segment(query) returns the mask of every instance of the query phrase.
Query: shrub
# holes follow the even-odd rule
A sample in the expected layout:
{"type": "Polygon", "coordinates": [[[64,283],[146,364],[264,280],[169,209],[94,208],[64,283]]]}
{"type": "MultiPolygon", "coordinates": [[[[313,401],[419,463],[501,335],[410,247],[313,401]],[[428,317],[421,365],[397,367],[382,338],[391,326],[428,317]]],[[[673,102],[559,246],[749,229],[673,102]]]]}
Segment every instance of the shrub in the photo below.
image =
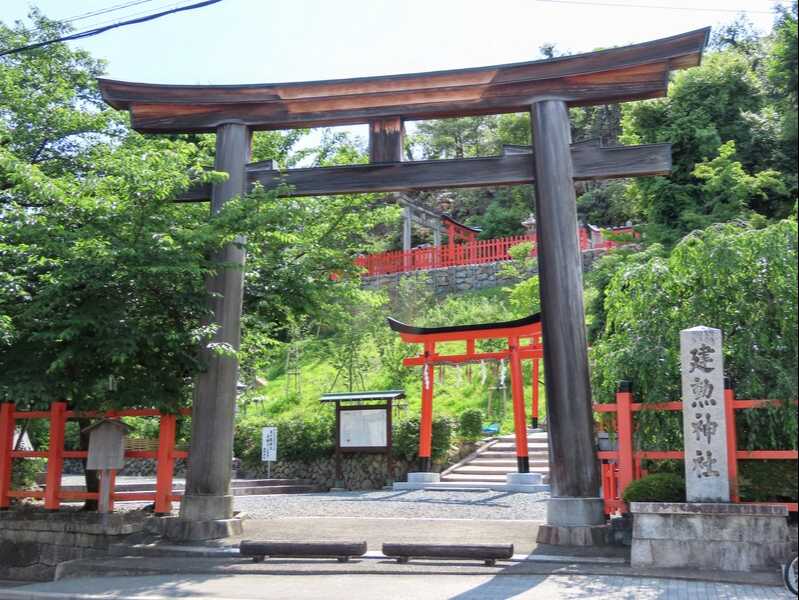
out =
{"type": "Polygon", "coordinates": [[[483,413],[478,409],[469,409],[460,414],[458,426],[458,432],[463,439],[471,441],[477,440],[482,436],[483,420],[483,413]]]}
{"type": "Polygon", "coordinates": [[[739,492],[742,500],[756,502],[797,502],[799,487],[799,477],[795,460],[769,460],[765,461],[753,460],[738,461],[739,475],[739,492]]]}
{"type": "Polygon", "coordinates": [[[277,426],[277,460],[290,460],[309,461],[330,456],[334,449],[334,429],[332,417],[325,414],[310,419],[298,417],[276,422],[253,420],[241,423],[237,426],[234,442],[234,453],[247,467],[258,467],[261,463],[261,427],[277,426]]]}
{"type": "MultiPolygon", "coordinates": [[[[419,434],[420,421],[418,417],[413,417],[394,424],[393,437],[393,450],[395,455],[410,461],[418,458],[419,434]]],[[[454,428],[452,419],[444,416],[438,416],[433,418],[432,433],[432,459],[437,462],[446,457],[451,444],[452,433],[454,428]]]]}
{"type": "Polygon", "coordinates": [[[46,461],[44,459],[29,458],[14,460],[12,466],[12,486],[16,489],[27,489],[33,487],[35,483],[35,475],[44,470],[46,461]]]}
{"type": "Polygon", "coordinates": [[[678,475],[671,473],[657,473],[644,477],[629,484],[623,494],[623,499],[626,503],[635,502],[685,502],[685,480],[678,475]]]}

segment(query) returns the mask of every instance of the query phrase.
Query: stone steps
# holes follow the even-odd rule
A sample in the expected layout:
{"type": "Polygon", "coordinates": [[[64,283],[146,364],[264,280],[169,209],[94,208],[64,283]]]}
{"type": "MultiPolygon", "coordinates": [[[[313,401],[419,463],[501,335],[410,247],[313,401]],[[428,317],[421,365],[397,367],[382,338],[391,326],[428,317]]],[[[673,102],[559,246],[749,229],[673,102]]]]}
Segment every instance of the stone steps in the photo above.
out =
{"type": "MultiPolygon", "coordinates": [[[[467,482],[482,483],[504,483],[507,481],[506,474],[472,474],[468,475],[450,474],[442,476],[440,481],[451,483],[463,483],[467,482]]],[[[544,475],[544,470],[530,468],[530,473],[540,473],[544,475]]]]}
{"type": "Polygon", "coordinates": [[[300,485],[274,485],[250,487],[234,487],[230,489],[234,496],[257,495],[286,494],[315,493],[324,492],[328,489],[323,486],[315,484],[302,484],[300,485]]]}
{"type": "MultiPolygon", "coordinates": [[[[467,466],[459,467],[450,471],[450,474],[468,475],[475,474],[499,474],[503,475],[512,472],[516,472],[518,468],[518,464],[514,461],[513,463],[506,466],[487,466],[471,463],[467,466]]],[[[539,472],[548,471],[548,463],[543,461],[530,461],[529,465],[531,472],[539,472]]]]}
{"type": "MultiPolygon", "coordinates": [[[[498,442],[491,446],[491,451],[495,452],[498,451],[510,451],[515,453],[516,446],[514,442],[498,442]]],[[[548,442],[540,442],[528,442],[528,451],[548,451],[548,442]]]]}
{"type": "MultiPolygon", "coordinates": [[[[494,459],[515,460],[515,448],[512,450],[496,451],[488,450],[480,454],[473,460],[494,459]]],[[[548,451],[540,450],[532,450],[528,449],[528,455],[531,460],[534,459],[548,460],[548,451]]]]}

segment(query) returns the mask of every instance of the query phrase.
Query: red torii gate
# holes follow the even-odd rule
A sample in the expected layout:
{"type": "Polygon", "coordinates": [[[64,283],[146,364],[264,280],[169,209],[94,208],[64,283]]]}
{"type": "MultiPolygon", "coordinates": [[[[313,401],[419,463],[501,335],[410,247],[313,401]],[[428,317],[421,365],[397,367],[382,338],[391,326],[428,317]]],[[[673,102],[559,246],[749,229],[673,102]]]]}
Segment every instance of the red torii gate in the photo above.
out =
{"type": "Polygon", "coordinates": [[[533,359],[533,379],[532,416],[533,427],[537,426],[538,416],[538,372],[539,362],[543,357],[542,335],[540,314],[535,314],[524,318],[506,322],[425,328],[408,325],[391,318],[387,320],[391,329],[399,333],[404,342],[423,344],[422,355],[403,359],[404,366],[423,366],[422,402],[419,445],[420,471],[431,471],[432,429],[432,410],[434,378],[430,368],[438,364],[456,364],[489,359],[508,359],[510,364],[515,437],[518,472],[529,473],[527,429],[521,360],[533,359]],[[509,348],[498,351],[478,352],[475,347],[477,339],[507,338],[509,348]],[[443,355],[436,352],[436,343],[462,341],[466,343],[465,353],[443,355]],[[528,344],[522,346],[522,340],[529,340],[528,344]]]}

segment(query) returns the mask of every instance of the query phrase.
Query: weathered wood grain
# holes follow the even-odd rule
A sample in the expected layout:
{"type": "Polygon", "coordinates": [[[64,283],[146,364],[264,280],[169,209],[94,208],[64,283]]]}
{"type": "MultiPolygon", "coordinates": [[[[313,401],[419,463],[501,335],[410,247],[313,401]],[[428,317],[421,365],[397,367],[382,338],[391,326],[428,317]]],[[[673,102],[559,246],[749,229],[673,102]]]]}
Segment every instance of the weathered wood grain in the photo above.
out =
{"type": "Polygon", "coordinates": [[[575,176],[570,147],[570,122],[566,104],[559,101],[546,101],[532,105],[531,120],[535,156],[537,249],[540,286],[541,315],[550,446],[550,474],[553,497],[596,498],[599,494],[599,478],[594,446],[593,422],[583,298],[582,266],[577,230],[576,198],[573,181],[575,176]]]}
{"type": "Polygon", "coordinates": [[[424,544],[402,543],[383,543],[382,548],[383,554],[389,557],[396,558],[399,562],[406,563],[412,558],[474,559],[483,561],[488,565],[492,565],[498,560],[502,559],[506,560],[512,558],[514,550],[513,544],[424,544]]]}
{"type": "Polygon", "coordinates": [[[709,30],[704,29],[642,44],[547,60],[468,69],[340,80],[293,83],[221,86],[156,85],[100,79],[100,88],[105,100],[115,108],[130,110],[134,128],[143,132],[193,132],[212,131],[222,123],[234,121],[258,129],[272,129],[353,124],[379,121],[383,119],[424,119],[521,111],[540,99],[557,98],[571,105],[586,105],[648,98],[665,95],[669,71],[699,64],[709,30]]]}
{"type": "MultiPolygon", "coordinates": [[[[181,517],[190,520],[228,519],[232,517],[232,497],[229,490],[231,477],[231,463],[238,366],[236,357],[210,352],[205,344],[201,353],[208,368],[197,376],[193,399],[192,438],[185,493],[181,505],[181,517]]],[[[215,257],[215,262],[232,266],[220,268],[216,275],[208,277],[206,284],[209,291],[215,292],[215,296],[210,300],[214,322],[218,327],[212,342],[226,345],[235,350],[239,349],[243,292],[243,266],[245,262],[245,252],[241,243],[230,243],[219,251],[215,257]]],[[[215,169],[230,174],[226,181],[215,184],[212,189],[211,213],[216,213],[232,198],[240,195],[246,189],[245,166],[250,159],[251,133],[246,127],[236,124],[228,124],[219,128],[216,138],[215,169]]]]}
{"type": "Polygon", "coordinates": [[[369,155],[371,163],[388,162],[397,162],[402,160],[404,129],[401,117],[394,117],[370,122],[369,127],[369,155]]]}
{"type": "Polygon", "coordinates": [[[301,557],[334,558],[345,561],[354,556],[363,556],[367,550],[367,545],[365,541],[341,541],[297,542],[275,541],[254,541],[246,540],[239,543],[239,551],[242,556],[252,556],[256,562],[260,562],[266,557],[301,557]]]}
{"type": "MultiPolygon", "coordinates": [[[[428,189],[528,184],[534,182],[534,170],[530,147],[514,147],[513,152],[497,157],[452,160],[414,161],[301,169],[278,171],[270,161],[247,166],[250,185],[258,182],[268,189],[283,184],[289,186],[280,192],[282,196],[332,195],[340,194],[424,190],[428,189]]],[[[602,148],[597,140],[572,145],[571,150],[575,179],[584,180],[668,174],[671,170],[671,144],[659,144],[602,148]]],[[[195,188],[182,195],[178,200],[188,202],[207,200],[210,187],[206,185],[195,188]]]]}

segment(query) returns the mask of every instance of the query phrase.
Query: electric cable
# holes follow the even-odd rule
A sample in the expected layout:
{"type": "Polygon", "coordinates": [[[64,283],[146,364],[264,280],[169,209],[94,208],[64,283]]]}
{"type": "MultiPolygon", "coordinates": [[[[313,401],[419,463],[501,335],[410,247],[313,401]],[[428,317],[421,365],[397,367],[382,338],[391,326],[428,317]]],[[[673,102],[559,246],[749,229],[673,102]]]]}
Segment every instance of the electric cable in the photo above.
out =
{"type": "Polygon", "coordinates": [[[55,43],[78,40],[94,36],[109,30],[129,25],[141,23],[145,22],[176,13],[196,9],[215,4],[223,0],[205,0],[191,5],[166,10],[137,18],[119,22],[109,25],[98,27],[85,31],[57,38],[6,50],[0,51],[0,57],[46,46],[55,43]]]}

